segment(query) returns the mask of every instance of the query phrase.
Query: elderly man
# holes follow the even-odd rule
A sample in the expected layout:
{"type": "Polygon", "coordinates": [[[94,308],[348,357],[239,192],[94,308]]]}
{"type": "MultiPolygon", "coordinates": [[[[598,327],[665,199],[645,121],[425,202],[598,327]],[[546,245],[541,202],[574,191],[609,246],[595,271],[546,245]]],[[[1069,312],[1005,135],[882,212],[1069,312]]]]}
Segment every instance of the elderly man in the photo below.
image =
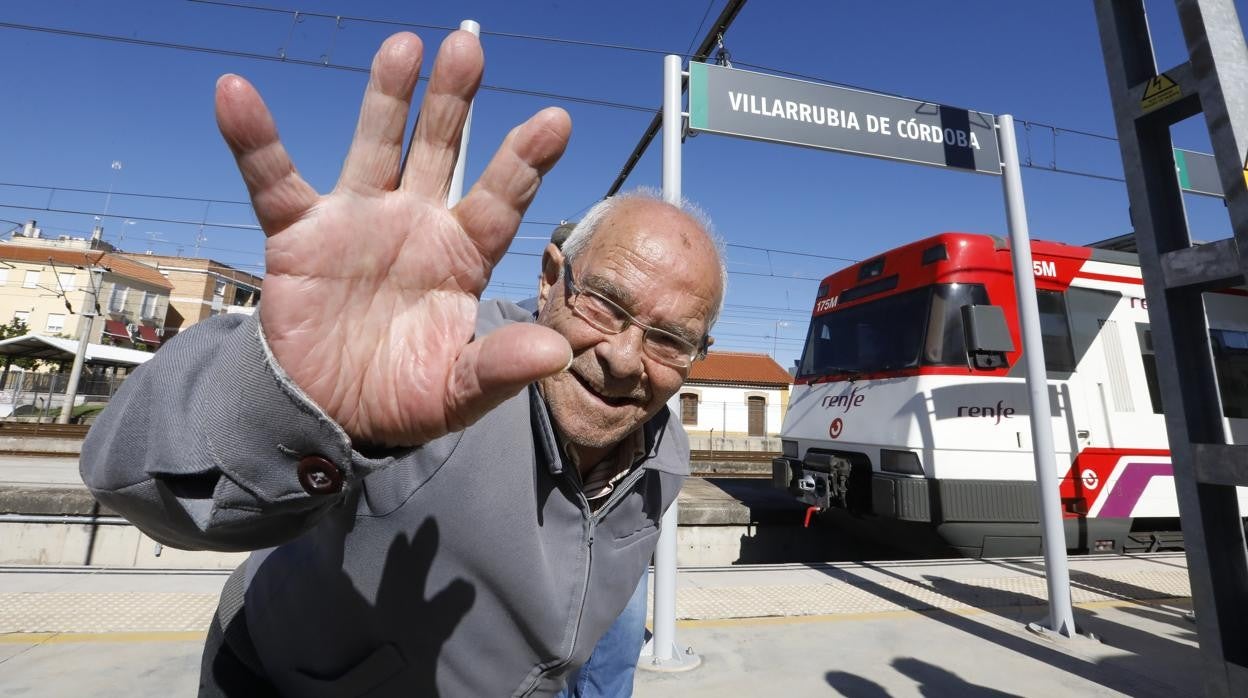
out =
{"type": "Polygon", "coordinates": [[[217,122],[239,165],[267,239],[263,306],[258,318],[222,315],[183,333],[127,381],[90,434],[82,458],[82,476],[101,502],[127,516],[155,539],[184,549],[257,550],[228,581],[204,651],[201,695],[553,695],[624,608],[654,549],[658,522],[687,474],[687,440],[665,406],[705,347],[723,296],[723,265],[703,223],[679,208],[645,196],[616,197],[590,211],[542,275],[538,321],[512,304],[477,301],[541,180],[568,143],[570,120],[560,109],[544,110],[510,133],[474,188],[451,210],[444,204],[463,124],[484,64],[476,37],[456,31],[439,51],[405,161],[402,150],[404,126],[423,51],[416,36],[400,33],[385,42],[374,61],[353,143],[335,191],[320,197],[298,176],[256,91],[236,75],[222,78],[217,87],[217,122]]]}

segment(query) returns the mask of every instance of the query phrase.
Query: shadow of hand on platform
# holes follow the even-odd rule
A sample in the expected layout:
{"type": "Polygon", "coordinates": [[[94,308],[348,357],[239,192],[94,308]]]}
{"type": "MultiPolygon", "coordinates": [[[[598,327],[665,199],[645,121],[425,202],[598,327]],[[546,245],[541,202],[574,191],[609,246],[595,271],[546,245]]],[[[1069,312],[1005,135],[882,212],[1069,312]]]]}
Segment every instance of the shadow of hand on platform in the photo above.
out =
{"type": "Polygon", "coordinates": [[[832,688],[843,696],[854,698],[890,698],[890,694],[881,686],[865,678],[847,672],[835,671],[830,671],[825,674],[825,679],[832,688]]]}
{"type": "Polygon", "coordinates": [[[955,696],[959,698],[1024,698],[1023,694],[1010,693],[971,683],[964,680],[952,672],[932,664],[913,658],[896,658],[891,665],[901,673],[913,679],[919,684],[918,688],[921,695],[931,698],[943,698],[955,696]]]}
{"type": "MultiPolygon", "coordinates": [[[[922,612],[926,617],[1015,653],[1028,657],[1071,675],[1132,696],[1156,696],[1163,698],[1183,694],[1173,686],[1157,680],[1159,672],[1150,670],[1150,660],[1143,658],[1129,657],[1091,662],[1054,647],[1045,646],[1027,634],[1021,623],[1011,630],[933,605],[929,600],[935,583],[925,584],[897,573],[881,565],[860,563],[866,570],[914,587],[911,594],[908,589],[883,584],[843,568],[811,567],[898,607],[922,612]]],[[[1039,617],[1043,608],[1035,597],[1003,591],[992,590],[994,602],[1013,601],[1013,605],[994,607],[985,603],[984,589],[944,579],[937,591],[955,600],[1007,618],[1014,624],[1020,620],[1009,615],[1020,616],[1025,607],[1035,608],[1039,617]]]]}
{"type": "MultiPolygon", "coordinates": [[[[366,541],[367,550],[355,549],[353,556],[374,555],[378,566],[375,592],[367,592],[367,576],[355,577],[344,572],[344,540],[331,534],[316,540],[302,540],[276,550],[262,563],[252,587],[266,575],[274,577],[262,583],[270,591],[255,625],[250,626],[262,647],[279,648],[301,692],[358,696],[370,691],[401,692],[410,695],[438,695],[437,668],[442,648],[474,604],[476,593],[474,586],[461,578],[453,579],[440,588],[429,588],[431,571],[441,543],[437,521],[428,517],[414,533],[399,532],[389,540],[366,541]],[[297,606],[307,600],[307,586],[312,586],[321,602],[314,609],[297,606]],[[304,594],[280,593],[291,582],[305,586],[304,594]]],[[[344,537],[353,526],[351,521],[335,532],[344,537]]]]}

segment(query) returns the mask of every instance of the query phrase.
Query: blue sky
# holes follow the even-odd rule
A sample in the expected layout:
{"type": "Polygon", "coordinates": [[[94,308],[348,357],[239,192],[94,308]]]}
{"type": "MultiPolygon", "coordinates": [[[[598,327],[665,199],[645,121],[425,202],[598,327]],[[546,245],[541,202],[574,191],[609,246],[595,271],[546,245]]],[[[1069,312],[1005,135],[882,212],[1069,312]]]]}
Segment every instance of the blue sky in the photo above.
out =
{"type": "MultiPolygon", "coordinates": [[[[97,214],[103,218],[106,238],[128,250],[189,254],[198,253],[259,273],[263,234],[242,228],[255,222],[247,205],[132,196],[137,193],[244,202],[247,195],[213,122],[212,93],[217,75],[235,71],[255,82],[275,115],[284,141],[305,178],[323,192],[332,187],[352,132],[366,75],[358,71],[118,42],[10,27],[0,29],[5,107],[0,132],[0,231],[33,217],[48,234],[87,235],[97,214]],[[115,194],[56,191],[52,188],[113,189],[115,194]]],[[[485,31],[572,39],[647,51],[570,45],[486,34],[486,85],[611,102],[613,107],[488,89],[478,95],[468,156],[468,180],[472,181],[509,128],[543,106],[560,105],[573,115],[574,137],[563,160],[547,179],[486,295],[520,299],[533,293],[538,254],[556,221],[577,216],[605,193],[650,120],[660,102],[662,52],[689,52],[726,0],[634,0],[625,3],[510,0],[404,3],[375,0],[282,0],[283,14],[177,0],[6,0],[0,22],[270,56],[356,68],[367,66],[380,40],[399,27],[318,17],[292,22],[292,10],[447,27],[475,18],[485,31]]],[[[1033,237],[1080,244],[1131,231],[1124,184],[1051,171],[1045,167],[1121,176],[1116,143],[1074,132],[1115,135],[1091,0],[938,3],[904,0],[884,3],[750,0],[724,39],[738,69],[787,71],[846,85],[999,114],[1038,124],[1019,132],[1024,184],[1033,237]]],[[[942,231],[1007,232],[999,178],[703,134],[685,143],[683,193],[706,209],[728,246],[730,288],[726,310],[716,330],[717,348],[773,353],[786,366],[798,355],[817,281],[852,260],[942,231]]],[[[1185,59],[1172,2],[1149,2],[1150,20],[1162,69],[1185,59]]],[[[1209,240],[1231,234],[1219,200],[1190,196],[1186,203],[1195,237],[1209,240]]],[[[660,186],[660,150],[656,141],[626,184],[660,186]]],[[[1209,152],[1203,121],[1189,121],[1174,128],[1176,146],[1209,152]]],[[[446,31],[416,28],[432,52],[446,31]]]]}

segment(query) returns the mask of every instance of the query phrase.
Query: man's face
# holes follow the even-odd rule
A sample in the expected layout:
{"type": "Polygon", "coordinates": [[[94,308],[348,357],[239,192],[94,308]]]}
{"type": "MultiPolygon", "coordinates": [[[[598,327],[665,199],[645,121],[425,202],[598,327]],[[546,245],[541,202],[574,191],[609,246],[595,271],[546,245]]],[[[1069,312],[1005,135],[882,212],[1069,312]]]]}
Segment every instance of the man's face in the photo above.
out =
{"type": "MultiPolygon", "coordinates": [[[[673,333],[697,347],[709,328],[705,325],[721,294],[717,250],[693,221],[670,206],[647,200],[627,200],[602,222],[598,233],[571,266],[577,288],[592,290],[616,303],[639,322],[673,333]]],[[[633,324],[617,335],[603,333],[576,315],[568,305],[566,282],[547,274],[541,282],[539,322],[560,332],[572,346],[573,360],[569,370],[544,379],[540,385],[555,421],[563,435],[576,446],[607,449],[658,412],[683,383],[688,370],[659,363],[643,351],[643,330],[633,324]]]]}

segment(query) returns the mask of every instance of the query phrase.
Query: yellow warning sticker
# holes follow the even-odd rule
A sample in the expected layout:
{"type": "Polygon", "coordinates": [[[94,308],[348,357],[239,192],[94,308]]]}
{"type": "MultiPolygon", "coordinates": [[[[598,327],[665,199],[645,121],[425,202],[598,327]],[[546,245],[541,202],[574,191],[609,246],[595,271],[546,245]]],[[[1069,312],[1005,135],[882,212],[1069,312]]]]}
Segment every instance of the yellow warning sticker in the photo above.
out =
{"type": "Polygon", "coordinates": [[[1143,113],[1147,113],[1177,101],[1182,95],[1179,85],[1172,79],[1164,73],[1151,78],[1141,99],[1141,109],[1143,113]]]}

